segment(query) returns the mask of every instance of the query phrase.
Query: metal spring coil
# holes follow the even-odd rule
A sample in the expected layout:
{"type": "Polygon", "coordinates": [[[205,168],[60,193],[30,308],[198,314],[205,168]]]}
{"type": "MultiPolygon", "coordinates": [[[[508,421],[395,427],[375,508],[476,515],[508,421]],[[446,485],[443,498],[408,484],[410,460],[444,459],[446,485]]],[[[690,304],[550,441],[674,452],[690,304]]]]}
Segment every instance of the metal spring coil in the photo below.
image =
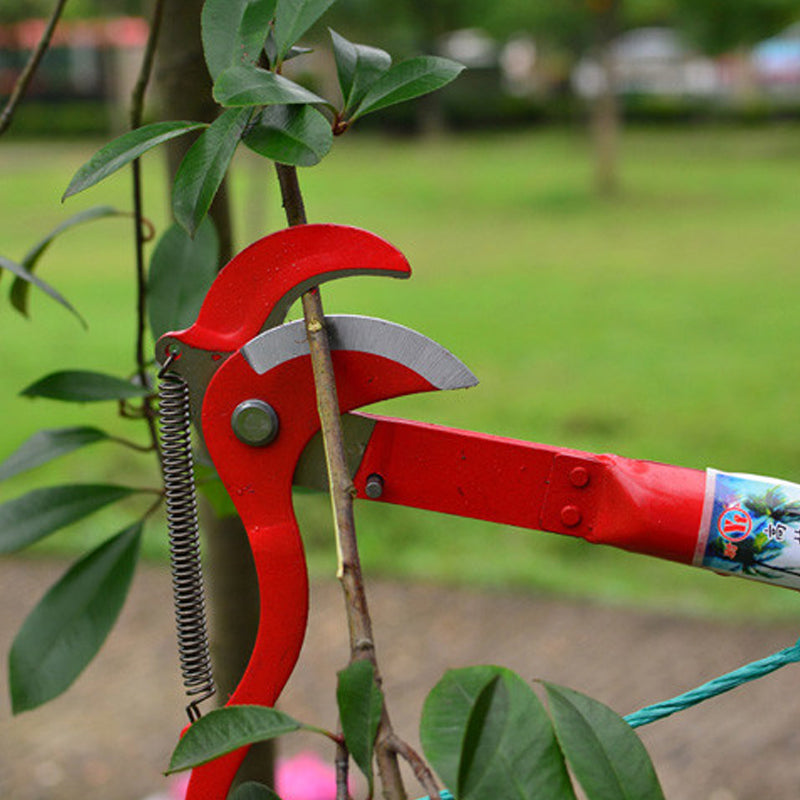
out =
{"type": "Polygon", "coordinates": [[[191,700],[186,710],[191,722],[201,717],[198,705],[215,693],[208,639],[201,563],[197,506],[190,433],[189,391],[187,384],[175,373],[162,371],[159,390],[160,434],[169,536],[173,595],[179,657],[186,696],[191,700]]]}

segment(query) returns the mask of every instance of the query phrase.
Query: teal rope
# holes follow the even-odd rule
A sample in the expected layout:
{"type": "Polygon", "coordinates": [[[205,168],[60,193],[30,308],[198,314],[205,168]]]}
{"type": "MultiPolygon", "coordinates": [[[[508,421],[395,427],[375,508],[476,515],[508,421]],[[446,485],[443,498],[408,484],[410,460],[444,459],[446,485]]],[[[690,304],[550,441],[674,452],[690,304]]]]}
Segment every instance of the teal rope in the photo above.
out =
{"type": "Polygon", "coordinates": [[[800,662],[800,639],[794,645],[712,680],[696,688],[665,701],[645,707],[624,717],[631,727],[639,727],[661,719],[733,689],[745,683],[762,677],[791,663],[800,662]]]}
{"type": "MultiPolygon", "coordinates": [[[[448,791],[444,789],[440,791],[440,796],[441,800],[455,800],[454,796],[448,791]]],[[[427,796],[419,800],[430,800],[430,796],[427,796]]]]}

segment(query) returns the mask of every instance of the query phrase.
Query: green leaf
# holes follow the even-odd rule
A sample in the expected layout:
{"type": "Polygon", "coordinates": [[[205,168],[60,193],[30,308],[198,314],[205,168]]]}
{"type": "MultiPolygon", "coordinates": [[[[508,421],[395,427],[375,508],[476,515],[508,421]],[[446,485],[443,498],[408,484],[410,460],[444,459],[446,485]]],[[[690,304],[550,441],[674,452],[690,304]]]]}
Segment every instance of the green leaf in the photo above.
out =
{"type": "Polygon", "coordinates": [[[33,435],[0,464],[0,481],[4,480],[35,468],[87,445],[109,438],[108,434],[97,428],[85,426],[42,430],[33,435]]]}
{"type": "Polygon", "coordinates": [[[425,755],[448,787],[455,791],[460,800],[477,800],[488,797],[502,797],[511,800],[574,800],[575,795],[550,721],[543,706],[529,686],[511,671],[499,667],[483,666],[448,671],[430,693],[424,704],[420,732],[425,755]]]}
{"type": "Polygon", "coordinates": [[[332,30],[330,30],[337,69],[338,79],[344,102],[343,108],[344,116],[357,107],[375,81],[391,67],[392,59],[388,53],[380,49],[360,44],[352,43],[332,30]]]}
{"type": "Polygon", "coordinates": [[[302,167],[312,166],[320,162],[330,149],[333,137],[330,124],[326,118],[314,108],[306,105],[292,106],[279,105],[265,108],[259,116],[257,124],[251,127],[244,136],[243,141],[250,149],[277,162],[302,167]]]}
{"type": "Polygon", "coordinates": [[[214,98],[222,105],[228,107],[241,107],[267,105],[303,104],[328,103],[324,99],[296,83],[281,75],[250,65],[235,65],[222,72],[215,83],[213,90],[214,98]]]}
{"type": "MultiPolygon", "coordinates": [[[[274,27],[271,27],[264,46],[264,52],[267,62],[271,66],[275,66],[277,61],[277,47],[274,34],[274,27]]],[[[299,56],[313,52],[313,48],[298,46],[292,46],[282,59],[283,63],[299,56]]]]}
{"type": "Polygon", "coordinates": [[[365,114],[433,92],[455,79],[464,70],[464,66],[448,59],[432,56],[419,56],[392,66],[371,85],[351,119],[355,119],[365,114]]]}
{"type": "Polygon", "coordinates": [[[278,0],[275,18],[275,39],[278,62],[283,61],[290,49],[300,38],[325,12],[336,0],[278,0]]]}
{"type": "Polygon", "coordinates": [[[191,239],[182,227],[173,224],[160,238],[151,257],[147,287],[149,322],[152,335],[155,340],[168,331],[182,330],[190,326],[196,319],[203,300],[218,271],[219,263],[219,242],[216,229],[211,219],[207,217],[202,222],[195,237],[191,239]]]}
{"type": "Polygon", "coordinates": [[[47,283],[29,271],[23,266],[3,256],[0,256],[0,268],[8,270],[19,279],[33,284],[76,316],[83,326],[87,327],[86,322],[73,306],[56,290],[47,283]]]}
{"type": "Polygon", "coordinates": [[[471,707],[462,745],[457,784],[457,796],[470,796],[472,787],[480,787],[484,780],[486,772],[491,770],[492,759],[497,758],[502,736],[497,736],[497,730],[507,724],[510,713],[510,700],[509,693],[502,680],[501,674],[497,674],[480,691],[471,707]]]}
{"type": "Polygon", "coordinates": [[[96,184],[140,156],[151,148],[196,129],[207,127],[206,123],[183,121],[169,121],[149,124],[128,132],[118,137],[95,153],[74,175],[63,196],[62,201],[96,184]]]}
{"type": "Polygon", "coordinates": [[[116,400],[146,396],[151,391],[147,388],[136,385],[130,381],[96,372],[80,370],[70,370],[51,373],[22,390],[21,395],[29,397],[43,397],[70,402],[90,402],[116,400]]]}
{"type": "Polygon", "coordinates": [[[129,487],[103,484],[65,485],[36,489],[0,505],[0,554],[14,552],[26,547],[64,527],[88,516],[106,506],[142,490],[129,487]]]}
{"type": "Polygon", "coordinates": [[[383,708],[383,695],[375,680],[373,664],[365,659],[352,662],[346,669],[338,672],[337,700],[344,737],[349,751],[358,766],[367,779],[371,796],[373,784],[372,758],[374,745],[383,708]]]}
{"type": "Polygon", "coordinates": [[[230,800],[281,800],[278,794],[266,786],[255,782],[247,782],[239,786],[232,794],[230,800]]]}
{"type": "Polygon", "coordinates": [[[425,700],[420,725],[420,738],[425,755],[446,785],[452,789],[457,788],[461,748],[471,708],[481,691],[497,674],[497,668],[490,666],[477,666],[468,668],[448,671],[431,691],[425,700]]]}
{"type": "Polygon", "coordinates": [[[549,683],[544,683],[559,743],[574,773],[590,800],[663,800],[664,795],[648,753],[636,733],[618,714],[600,702],[575,691],[549,683]]]}
{"type": "Polygon", "coordinates": [[[172,190],[172,207],[176,219],[190,236],[194,236],[226,174],[239,141],[252,113],[251,108],[225,110],[203,133],[187,152],[178,169],[172,190]]]}
{"type": "MultiPolygon", "coordinates": [[[[80,224],[102,218],[113,216],[125,216],[125,214],[110,206],[105,205],[93,207],[78,213],[70,217],[55,228],[33,247],[23,258],[22,265],[29,273],[33,273],[38,261],[55,238],[65,231],[80,224]]],[[[10,295],[12,305],[21,313],[27,316],[28,312],[28,298],[31,282],[28,277],[23,277],[18,275],[12,284],[10,295]]]]}
{"type": "Polygon", "coordinates": [[[205,0],[201,16],[202,41],[205,58],[212,79],[216,80],[220,73],[233,64],[242,63],[256,64],[264,46],[276,6],[276,0],[205,0]]]}
{"type": "Polygon", "coordinates": [[[292,717],[270,707],[247,705],[240,705],[214,709],[191,725],[179,742],[171,757],[168,774],[198,766],[244,746],[271,739],[298,730],[304,726],[292,717]]]}
{"type": "Polygon", "coordinates": [[[69,687],[99,650],[115,622],[126,598],[138,556],[142,526],[140,522],[117,534],[74,564],[44,596],[27,618],[14,640],[9,657],[9,679],[13,712],[18,713],[35,708],[57,696],[69,687]]]}

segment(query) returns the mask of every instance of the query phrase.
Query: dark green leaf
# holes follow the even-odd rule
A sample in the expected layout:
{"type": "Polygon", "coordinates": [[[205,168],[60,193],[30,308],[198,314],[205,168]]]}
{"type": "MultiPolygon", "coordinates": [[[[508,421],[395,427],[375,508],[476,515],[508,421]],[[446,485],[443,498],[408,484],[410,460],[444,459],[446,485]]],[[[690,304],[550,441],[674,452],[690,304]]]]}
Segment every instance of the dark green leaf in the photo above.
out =
{"type": "Polygon", "coordinates": [[[253,782],[247,782],[236,788],[229,800],[281,800],[278,794],[271,789],[261,784],[253,782]]]}
{"type": "Polygon", "coordinates": [[[149,389],[136,385],[129,381],[100,373],[79,370],[53,372],[22,390],[21,395],[29,397],[43,397],[71,402],[89,402],[115,400],[147,396],[149,389]]]}
{"type": "Polygon", "coordinates": [[[142,525],[137,523],[107,541],[74,564],[44,596],[28,617],[14,640],[9,657],[9,679],[13,712],[17,713],[34,708],[57,696],[69,687],[95,655],[111,630],[125,601],[138,556],[142,525]]]}
{"type": "Polygon", "coordinates": [[[322,16],[335,0],[278,0],[276,12],[275,27],[275,40],[278,62],[283,61],[290,50],[310,27],[322,16]]]}
{"type": "Polygon", "coordinates": [[[372,759],[374,745],[383,708],[383,694],[375,681],[373,664],[365,659],[352,662],[345,670],[338,673],[337,700],[344,737],[349,751],[361,771],[367,778],[371,795],[373,783],[372,759]]]}
{"type": "Polygon", "coordinates": [[[498,759],[502,736],[497,734],[508,722],[510,714],[510,700],[509,693],[502,681],[502,677],[499,673],[481,689],[470,710],[462,746],[457,786],[457,794],[464,797],[474,795],[473,788],[483,785],[486,772],[491,771],[493,759],[498,759]]]}
{"type": "Polygon", "coordinates": [[[312,107],[304,105],[294,106],[279,105],[266,108],[259,116],[258,123],[249,129],[243,139],[244,143],[252,150],[275,161],[285,164],[304,167],[316,165],[330,150],[333,138],[330,124],[322,114],[312,107]]]}
{"type": "Polygon", "coordinates": [[[372,84],[352,117],[354,119],[368,113],[430,93],[442,87],[456,78],[465,67],[451,60],[433,56],[419,56],[392,66],[372,84]]]}
{"type": "Polygon", "coordinates": [[[33,490],[19,497],[0,505],[0,554],[14,552],[30,545],[64,527],[88,516],[106,506],[140,491],[130,487],[101,484],[80,484],[50,487],[33,490]]]}
{"type": "Polygon", "coordinates": [[[206,123],[182,121],[169,121],[149,124],[128,132],[118,137],[95,153],[75,174],[63,196],[62,200],[96,184],[152,148],[169,140],[193,130],[206,127],[206,123]]]}
{"type": "Polygon", "coordinates": [[[267,105],[327,103],[325,100],[296,83],[281,75],[250,65],[235,65],[222,72],[214,85],[214,98],[222,105],[228,107],[241,107],[267,105]]]}
{"type": "Polygon", "coordinates": [[[26,269],[21,265],[3,256],[0,256],[0,268],[8,270],[19,279],[33,284],[75,315],[84,327],[87,327],[85,322],[81,316],[73,306],[55,289],[37,276],[26,269]]]}
{"type": "Polygon", "coordinates": [[[22,445],[0,464],[0,481],[30,470],[87,445],[110,438],[106,433],[97,428],[85,426],[43,430],[38,432],[25,441],[22,445]]]}
{"type": "MultiPolygon", "coordinates": [[[[22,265],[29,273],[33,273],[39,259],[47,249],[54,239],[63,232],[80,224],[94,220],[111,216],[124,216],[125,214],[109,206],[96,206],[75,214],[56,227],[31,249],[22,260],[22,265]]],[[[24,315],[28,315],[28,296],[31,283],[28,277],[17,276],[12,285],[10,295],[12,305],[24,315]]]]}
{"type": "Polygon", "coordinates": [[[502,797],[511,800],[574,800],[574,794],[552,726],[543,706],[529,686],[511,671],[498,667],[475,667],[449,671],[431,692],[424,705],[421,727],[422,744],[428,759],[447,785],[454,789],[460,800],[477,800],[488,797],[502,797]]]}
{"type": "Polygon", "coordinates": [[[390,68],[392,61],[391,56],[385,51],[365,45],[351,43],[331,29],[331,34],[339,82],[343,98],[343,110],[345,115],[357,107],[376,80],[390,68]]]}
{"type": "Polygon", "coordinates": [[[228,109],[218,117],[191,147],[178,168],[172,191],[172,205],[175,218],[184,228],[190,236],[194,236],[226,174],[239,141],[252,113],[252,108],[228,109]]]}
{"type": "Polygon", "coordinates": [[[477,666],[468,668],[448,671],[427,696],[423,708],[420,726],[420,739],[426,756],[446,785],[453,790],[457,788],[461,748],[471,708],[483,688],[496,677],[498,668],[490,666],[477,666]]]}
{"type": "Polygon", "coordinates": [[[196,319],[203,300],[217,273],[219,265],[219,241],[213,222],[207,217],[200,225],[195,238],[190,238],[182,227],[174,225],[167,229],[156,245],[151,258],[147,287],[149,320],[151,331],[155,340],[168,331],[182,330],[190,326],[196,319]]]}
{"type": "Polygon", "coordinates": [[[652,763],[642,742],[630,726],[612,710],[598,701],[572,690],[544,682],[559,742],[571,768],[590,800],[663,800],[664,796],[652,763]]]}
{"type": "Polygon", "coordinates": [[[191,768],[247,745],[271,739],[301,729],[302,724],[288,715],[272,708],[262,706],[240,705],[214,709],[191,725],[179,742],[172,755],[168,772],[171,773],[191,768]]]}
{"type": "Polygon", "coordinates": [[[276,0],[205,0],[202,11],[201,18],[203,48],[206,62],[212,79],[216,80],[220,73],[232,65],[239,63],[255,64],[260,57],[275,10],[276,0]]]}
{"type": "MultiPolygon", "coordinates": [[[[275,42],[274,31],[274,27],[270,29],[264,47],[264,51],[268,64],[271,66],[275,65],[277,60],[277,46],[275,42]]],[[[283,63],[296,57],[313,52],[313,48],[298,46],[292,46],[282,59],[283,63]]]]}

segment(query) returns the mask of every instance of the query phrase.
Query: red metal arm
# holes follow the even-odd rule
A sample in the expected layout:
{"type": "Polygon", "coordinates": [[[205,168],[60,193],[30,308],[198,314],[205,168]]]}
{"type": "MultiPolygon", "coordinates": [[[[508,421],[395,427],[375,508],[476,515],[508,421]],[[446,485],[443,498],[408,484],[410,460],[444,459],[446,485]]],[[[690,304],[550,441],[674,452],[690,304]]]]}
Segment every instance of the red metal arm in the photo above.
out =
{"type": "Polygon", "coordinates": [[[577,536],[587,540],[689,564],[693,563],[704,502],[705,472],[611,455],[601,455],[409,421],[364,414],[376,423],[354,482],[360,497],[368,499],[367,480],[376,475],[382,479],[381,501],[532,529],[577,536]]]}

